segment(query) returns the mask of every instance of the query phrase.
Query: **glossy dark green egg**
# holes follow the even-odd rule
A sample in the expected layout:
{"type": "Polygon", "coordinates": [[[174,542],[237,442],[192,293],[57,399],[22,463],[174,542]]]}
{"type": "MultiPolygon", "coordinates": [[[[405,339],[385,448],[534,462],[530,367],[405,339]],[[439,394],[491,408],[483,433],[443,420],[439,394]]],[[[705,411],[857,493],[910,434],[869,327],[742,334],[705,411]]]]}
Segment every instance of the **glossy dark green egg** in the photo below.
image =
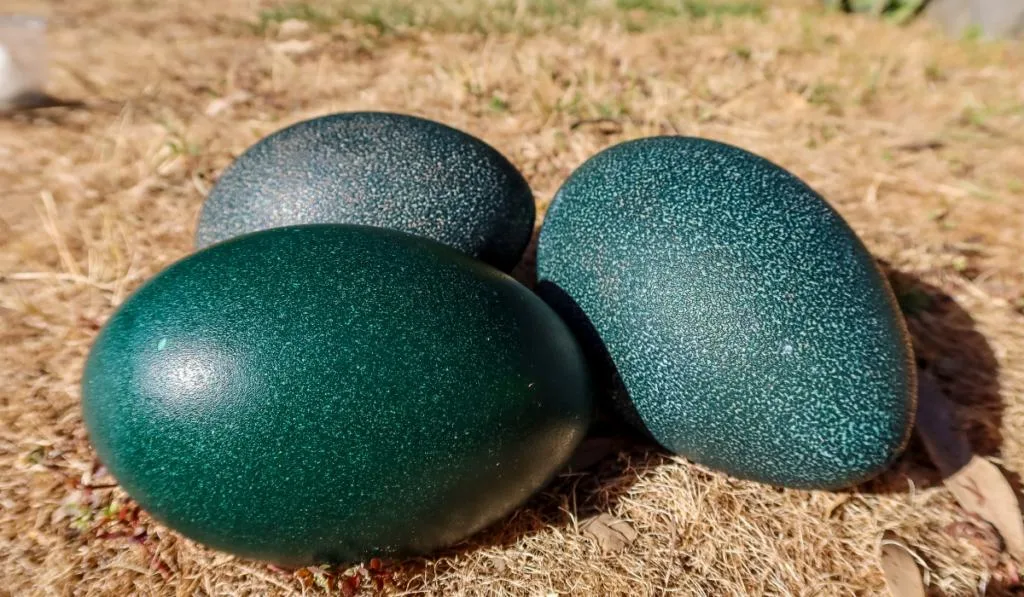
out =
{"type": "Polygon", "coordinates": [[[532,234],[535,215],[534,201],[527,182],[512,164],[496,150],[476,137],[436,122],[412,116],[378,112],[355,112],[330,115],[300,122],[272,134],[250,147],[223,173],[204,204],[196,232],[196,246],[200,248],[245,233],[281,226],[320,223],[360,224],[395,229],[436,240],[506,271],[518,262],[532,234]]]}
{"type": "Polygon", "coordinates": [[[516,508],[561,468],[586,430],[592,401],[584,359],[568,328],[543,301],[503,273],[431,240],[379,228],[339,225],[285,227],[244,236],[205,249],[169,267],[130,297],[103,328],[88,358],[83,381],[84,418],[97,453],[125,490],[156,518],[200,542],[240,555],[291,565],[427,553],[461,540],[516,508]]]}
{"type": "Polygon", "coordinates": [[[858,483],[885,469],[903,448],[909,436],[916,397],[915,370],[906,328],[887,283],[872,258],[850,227],[817,193],[787,171],[743,149],[699,138],[659,137],[623,143],[597,154],[573,173],[557,194],[544,222],[537,251],[541,293],[573,326],[609,379],[618,380],[621,409],[669,450],[735,476],[790,487],[833,488],[858,483]]]}

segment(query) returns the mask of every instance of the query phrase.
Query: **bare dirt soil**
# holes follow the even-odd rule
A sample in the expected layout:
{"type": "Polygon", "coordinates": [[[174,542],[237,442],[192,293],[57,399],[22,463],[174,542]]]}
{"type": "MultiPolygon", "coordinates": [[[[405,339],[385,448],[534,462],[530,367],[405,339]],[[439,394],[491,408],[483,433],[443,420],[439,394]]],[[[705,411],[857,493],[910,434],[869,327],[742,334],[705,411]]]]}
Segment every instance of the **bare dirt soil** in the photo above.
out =
{"type": "Polygon", "coordinates": [[[250,0],[160,2],[152,0],[5,1],[4,10],[40,13],[50,18],[52,93],[88,101],[87,109],[38,111],[0,120],[0,595],[278,595],[363,592],[543,595],[872,595],[885,591],[875,554],[882,531],[893,530],[923,558],[932,591],[945,596],[1021,594],[1017,573],[990,528],[958,507],[916,442],[892,470],[874,482],[843,492],[790,491],[734,480],[646,447],[629,447],[582,473],[564,476],[507,520],[437,559],[286,571],[207,550],[141,514],[97,463],[81,424],[78,383],[84,356],[101,324],[136,286],[191,250],[191,234],[203,198],[226,164],[261,136],[301,119],[345,109],[395,110],[434,118],[478,135],[506,154],[528,176],[542,213],[562,180],[590,154],[621,140],[665,133],[704,136],[744,146],[792,170],[827,197],[889,269],[912,329],[918,354],[957,404],[958,415],[978,451],[1004,466],[1016,483],[1024,458],[1024,45],[948,39],[924,22],[901,28],[876,20],[824,12],[812,1],[746,2],[463,0],[277,5],[250,0]],[[636,528],[638,538],[619,552],[605,553],[579,526],[598,513],[609,513],[636,528]]]}

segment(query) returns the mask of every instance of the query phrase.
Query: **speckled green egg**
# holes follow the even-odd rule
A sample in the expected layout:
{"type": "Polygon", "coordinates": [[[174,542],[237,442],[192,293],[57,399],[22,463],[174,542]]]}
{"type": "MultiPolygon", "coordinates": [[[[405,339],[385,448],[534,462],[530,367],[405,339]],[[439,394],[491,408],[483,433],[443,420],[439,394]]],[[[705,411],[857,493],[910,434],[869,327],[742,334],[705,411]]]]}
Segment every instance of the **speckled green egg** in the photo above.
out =
{"type": "Polygon", "coordinates": [[[738,477],[797,488],[836,488],[860,482],[884,470],[902,450],[910,433],[916,397],[916,377],[908,334],[885,278],[855,233],[821,197],[792,174],[766,160],[736,147],[699,138],[657,137],[623,143],[597,154],[574,172],[558,192],[543,224],[538,251],[540,292],[573,326],[609,379],[617,380],[619,406],[668,450],[738,477]]]}
{"type": "Polygon", "coordinates": [[[273,133],[249,148],[225,171],[211,191],[201,211],[195,238],[197,249],[246,233],[281,226],[320,223],[360,224],[394,229],[436,240],[508,272],[518,262],[533,232],[535,209],[530,187],[515,167],[495,149],[474,136],[433,121],[406,115],[378,112],[338,113],[305,121],[273,133]]]}
{"type": "Polygon", "coordinates": [[[424,554],[459,541],[516,508],[561,468],[583,435],[590,416],[591,396],[585,361],[569,329],[544,302],[505,274],[433,241],[386,229],[341,224],[279,228],[244,236],[205,249],[169,267],[131,296],[107,323],[92,348],[83,377],[83,415],[97,454],[127,492],[155,517],[193,539],[225,551],[286,565],[354,561],[370,557],[424,554]]]}

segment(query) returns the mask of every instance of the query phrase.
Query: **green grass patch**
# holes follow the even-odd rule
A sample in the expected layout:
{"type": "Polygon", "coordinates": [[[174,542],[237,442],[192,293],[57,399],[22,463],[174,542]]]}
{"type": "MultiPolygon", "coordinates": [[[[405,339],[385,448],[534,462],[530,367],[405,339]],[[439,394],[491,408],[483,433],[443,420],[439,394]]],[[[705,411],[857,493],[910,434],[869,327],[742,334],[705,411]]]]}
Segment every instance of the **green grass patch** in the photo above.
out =
{"type": "Polygon", "coordinates": [[[263,10],[259,13],[255,28],[258,33],[264,33],[271,24],[277,24],[289,20],[296,20],[303,21],[322,28],[328,28],[338,22],[338,18],[329,12],[310,3],[290,3],[263,10]]]}
{"type": "Polygon", "coordinates": [[[308,2],[286,2],[261,11],[253,25],[255,31],[262,34],[276,24],[292,19],[304,21],[320,29],[327,29],[343,21],[371,27],[382,33],[421,30],[448,32],[500,33],[504,32],[535,33],[568,26],[575,27],[585,22],[621,23],[631,30],[645,29],[670,20],[691,20],[711,18],[717,21],[724,18],[762,18],[766,14],[763,1],[747,0],[442,0],[435,2],[420,2],[416,0],[321,0],[308,2]],[[644,18],[636,20],[637,13],[642,13],[644,18]]]}
{"type": "MultiPolygon", "coordinates": [[[[724,17],[747,17],[762,18],[765,13],[764,6],[759,2],[742,1],[738,2],[725,2],[701,0],[616,0],[615,8],[619,11],[631,16],[640,11],[647,16],[647,20],[655,22],[670,19],[701,19],[710,18],[718,20],[724,17]]],[[[628,23],[635,27],[637,23],[631,19],[628,23]]]]}
{"type": "Polygon", "coordinates": [[[837,85],[829,83],[819,82],[810,87],[807,93],[807,100],[810,104],[830,107],[837,107],[839,104],[838,97],[840,90],[837,85]]]}
{"type": "Polygon", "coordinates": [[[739,17],[743,16],[760,18],[764,16],[764,6],[758,2],[723,2],[692,1],[684,3],[684,13],[693,18],[718,17],[739,17]]]}

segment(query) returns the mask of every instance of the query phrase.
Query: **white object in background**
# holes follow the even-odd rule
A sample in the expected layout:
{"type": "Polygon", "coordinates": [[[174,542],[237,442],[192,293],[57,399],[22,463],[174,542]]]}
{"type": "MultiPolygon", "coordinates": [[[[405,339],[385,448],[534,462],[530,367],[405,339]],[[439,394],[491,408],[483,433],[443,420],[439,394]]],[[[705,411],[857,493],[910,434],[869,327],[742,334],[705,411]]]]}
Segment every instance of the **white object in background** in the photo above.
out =
{"type": "Polygon", "coordinates": [[[67,105],[73,104],[47,95],[44,90],[47,75],[46,24],[42,18],[23,15],[0,15],[0,112],[17,110],[67,105]]]}
{"type": "Polygon", "coordinates": [[[944,27],[950,35],[961,36],[970,33],[979,34],[986,38],[992,39],[1020,37],[1024,36],[1024,0],[932,0],[926,4],[925,13],[944,27]]]}

